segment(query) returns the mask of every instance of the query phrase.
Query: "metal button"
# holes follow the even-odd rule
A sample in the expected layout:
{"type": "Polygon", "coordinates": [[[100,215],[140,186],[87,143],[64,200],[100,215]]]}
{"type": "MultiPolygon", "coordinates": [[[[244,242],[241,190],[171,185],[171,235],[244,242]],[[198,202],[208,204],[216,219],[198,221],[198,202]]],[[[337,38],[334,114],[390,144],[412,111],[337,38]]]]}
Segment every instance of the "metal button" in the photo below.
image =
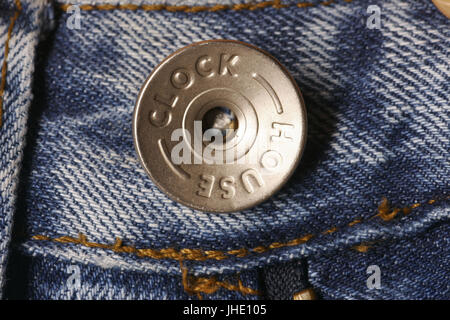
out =
{"type": "Polygon", "coordinates": [[[242,42],[227,40],[211,40],[193,44],[176,51],[156,67],[144,84],[137,99],[133,119],[133,134],[137,154],[146,171],[156,185],[173,199],[193,208],[209,212],[231,212],[249,208],[269,198],[286,182],[297,166],[306,141],[306,112],[301,94],[294,80],[280,63],[267,53],[251,45],[242,42]]]}
{"type": "Polygon", "coordinates": [[[450,0],[432,0],[436,7],[448,18],[450,18],[450,0]]]}
{"type": "Polygon", "coordinates": [[[293,300],[317,300],[317,297],[313,289],[312,288],[308,288],[304,290],[294,294],[293,296],[293,300]]]}

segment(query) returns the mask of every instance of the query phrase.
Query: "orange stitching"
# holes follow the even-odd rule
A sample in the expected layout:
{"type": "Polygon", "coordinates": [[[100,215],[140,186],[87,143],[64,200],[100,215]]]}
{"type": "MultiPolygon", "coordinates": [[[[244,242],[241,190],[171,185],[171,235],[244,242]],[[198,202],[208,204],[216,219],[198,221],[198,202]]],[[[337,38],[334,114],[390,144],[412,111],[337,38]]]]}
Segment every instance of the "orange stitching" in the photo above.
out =
{"type": "MultiPolygon", "coordinates": [[[[401,212],[405,215],[407,215],[412,212],[412,210],[424,205],[420,203],[416,203],[409,206],[407,206],[403,208],[395,208],[391,209],[388,200],[384,197],[378,209],[379,213],[375,216],[371,218],[374,218],[378,216],[385,221],[389,221],[393,219],[400,212],[401,212]]],[[[434,204],[437,200],[430,200],[426,202],[426,203],[430,205],[434,204]]],[[[444,198],[446,200],[450,198],[450,196],[448,196],[444,198]]]]}
{"type": "Polygon", "coordinates": [[[297,3],[296,6],[300,8],[305,8],[314,6],[314,4],[309,2],[299,2],[301,3],[297,3]]]}
{"type": "Polygon", "coordinates": [[[365,253],[369,251],[369,250],[375,242],[371,242],[369,243],[362,243],[358,245],[352,247],[352,249],[353,249],[361,253],[365,253]]]}
{"type": "MultiPolygon", "coordinates": [[[[405,216],[411,213],[413,209],[420,207],[420,206],[424,204],[416,203],[406,207],[400,208],[395,208],[391,209],[388,200],[384,197],[378,208],[379,213],[375,216],[371,218],[373,218],[378,216],[385,221],[391,220],[401,211],[405,216]]],[[[357,251],[362,253],[366,253],[376,242],[369,243],[362,243],[351,248],[357,251]]],[[[430,205],[434,204],[437,201],[433,199],[425,202],[430,205]]],[[[450,197],[446,197],[443,199],[449,199],[450,197]]]]}
{"type": "MultiPolygon", "coordinates": [[[[134,11],[138,10],[149,11],[161,11],[193,13],[202,12],[214,12],[226,10],[232,10],[236,11],[245,10],[255,10],[270,7],[277,9],[295,6],[302,8],[311,7],[319,5],[327,6],[337,1],[333,0],[325,1],[316,4],[311,2],[300,2],[296,4],[282,4],[280,0],[273,1],[267,1],[256,3],[245,3],[230,5],[223,5],[219,4],[211,6],[164,5],[162,4],[147,5],[123,4],[114,5],[110,4],[105,4],[91,5],[87,4],[79,5],[79,9],[86,11],[100,10],[104,11],[117,10],[130,10],[134,11]]],[[[63,4],[59,7],[64,11],[67,11],[73,4],[63,4]]],[[[347,3],[354,1],[352,0],[343,0],[347,3]]]]}
{"type": "Polygon", "coordinates": [[[325,235],[327,234],[330,234],[336,232],[338,229],[335,227],[333,227],[329,229],[321,233],[325,235]]]}
{"type": "Polygon", "coordinates": [[[180,266],[182,273],[182,282],[184,289],[187,293],[192,295],[196,294],[200,300],[202,298],[201,293],[210,294],[214,293],[221,288],[232,291],[236,291],[241,293],[244,295],[262,295],[259,291],[244,286],[241,280],[238,275],[238,285],[223,281],[218,281],[216,277],[207,278],[190,276],[188,274],[188,270],[183,265],[181,260],[180,262],[180,266]]]}
{"type": "Polygon", "coordinates": [[[4,58],[2,66],[1,74],[0,91],[0,128],[2,127],[3,121],[3,112],[4,96],[6,84],[7,68],[7,60],[9,53],[9,42],[11,38],[14,25],[20,14],[22,9],[22,6],[20,0],[15,0],[16,9],[10,23],[7,34],[7,38],[5,42],[4,58]]]}
{"type": "MultiPolygon", "coordinates": [[[[36,235],[31,238],[35,240],[50,241],[61,243],[69,243],[82,245],[86,247],[90,247],[107,249],[121,253],[129,253],[134,254],[140,257],[146,257],[156,259],[172,259],[180,261],[187,260],[205,261],[206,260],[223,260],[232,257],[236,257],[240,258],[245,257],[252,253],[260,254],[275,249],[285,247],[296,246],[305,243],[316,236],[312,234],[308,234],[299,238],[293,239],[285,243],[275,242],[267,246],[258,246],[252,249],[243,248],[226,251],[213,250],[191,249],[185,248],[178,251],[173,248],[160,249],[142,248],[137,248],[130,246],[124,246],[121,239],[117,238],[114,244],[106,244],[91,242],[88,241],[86,236],[80,233],[78,238],[67,236],[52,238],[42,235],[36,235]]],[[[384,221],[388,221],[393,219],[400,213],[407,215],[413,210],[424,204],[418,203],[402,208],[397,208],[391,209],[387,199],[384,197],[378,208],[378,213],[367,220],[366,221],[379,217],[384,221]]],[[[364,222],[362,219],[357,219],[347,224],[347,226],[351,227],[364,222]]],[[[336,232],[340,228],[334,227],[321,232],[324,234],[328,234],[336,232]]],[[[436,203],[436,199],[425,202],[431,205],[436,203]]],[[[450,199],[448,195],[445,200],[450,199]]]]}

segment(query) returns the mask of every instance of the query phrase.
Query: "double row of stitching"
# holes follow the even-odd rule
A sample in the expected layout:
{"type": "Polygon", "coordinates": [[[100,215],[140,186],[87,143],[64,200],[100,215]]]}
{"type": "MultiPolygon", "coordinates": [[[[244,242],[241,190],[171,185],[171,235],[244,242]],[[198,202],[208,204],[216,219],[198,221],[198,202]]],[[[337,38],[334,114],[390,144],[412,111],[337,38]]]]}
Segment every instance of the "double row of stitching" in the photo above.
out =
{"type": "MultiPolygon", "coordinates": [[[[204,12],[214,12],[228,10],[238,11],[243,10],[255,10],[270,7],[277,9],[289,7],[296,7],[303,8],[316,6],[320,5],[327,6],[337,2],[336,0],[329,0],[316,3],[303,1],[293,4],[285,4],[281,3],[281,0],[265,1],[257,3],[246,3],[227,5],[223,5],[219,4],[211,6],[199,6],[177,5],[151,4],[144,4],[140,5],[132,4],[120,4],[116,5],[110,4],[105,4],[91,5],[87,4],[79,5],[80,10],[88,11],[99,10],[107,11],[114,10],[130,10],[134,11],[138,10],[147,11],[158,11],[181,12],[191,13],[204,12]]],[[[67,11],[73,4],[63,4],[60,7],[63,11],[67,11]]],[[[346,3],[352,2],[354,0],[342,0],[346,3]]]]}
{"type": "Polygon", "coordinates": [[[2,65],[1,73],[0,90],[0,128],[2,127],[3,121],[3,114],[4,98],[7,76],[7,61],[9,53],[9,44],[12,34],[15,23],[19,16],[22,10],[22,6],[20,0],[15,0],[15,4],[16,8],[14,14],[11,18],[11,21],[9,25],[7,33],[7,37],[4,46],[4,57],[2,65]]]}
{"type": "MultiPolygon", "coordinates": [[[[174,248],[157,249],[147,248],[139,248],[123,245],[122,240],[118,237],[114,244],[109,244],[89,242],[85,235],[79,233],[78,237],[65,236],[53,238],[43,235],[36,235],[31,238],[35,240],[50,241],[59,243],[74,244],[81,245],[85,247],[107,249],[116,252],[133,254],[140,257],[144,257],[156,259],[171,259],[180,261],[187,260],[203,261],[208,260],[223,260],[233,257],[242,258],[252,254],[260,254],[278,248],[297,246],[305,243],[319,235],[308,234],[298,238],[285,242],[274,242],[267,246],[258,246],[250,249],[244,248],[226,251],[194,249],[184,248],[178,250],[174,248]]],[[[391,208],[387,199],[384,198],[378,208],[377,214],[365,220],[361,219],[355,219],[343,227],[352,227],[375,218],[379,218],[383,221],[390,221],[400,214],[406,215],[410,214],[413,210],[425,204],[435,204],[438,200],[431,200],[424,203],[416,203],[406,207],[400,208],[391,208]]],[[[325,235],[334,233],[343,228],[332,227],[319,233],[325,235]]]]}

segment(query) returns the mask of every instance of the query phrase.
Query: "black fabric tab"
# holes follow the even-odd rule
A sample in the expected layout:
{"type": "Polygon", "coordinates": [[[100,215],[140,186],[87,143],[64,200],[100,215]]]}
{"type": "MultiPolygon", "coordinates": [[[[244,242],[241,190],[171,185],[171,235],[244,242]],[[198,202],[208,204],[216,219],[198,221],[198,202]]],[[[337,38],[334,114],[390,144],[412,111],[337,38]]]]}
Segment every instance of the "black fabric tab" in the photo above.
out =
{"type": "Polygon", "coordinates": [[[307,265],[306,260],[302,259],[269,266],[263,269],[261,273],[265,289],[265,298],[272,300],[292,300],[295,293],[297,293],[310,287],[308,282],[307,265]]]}

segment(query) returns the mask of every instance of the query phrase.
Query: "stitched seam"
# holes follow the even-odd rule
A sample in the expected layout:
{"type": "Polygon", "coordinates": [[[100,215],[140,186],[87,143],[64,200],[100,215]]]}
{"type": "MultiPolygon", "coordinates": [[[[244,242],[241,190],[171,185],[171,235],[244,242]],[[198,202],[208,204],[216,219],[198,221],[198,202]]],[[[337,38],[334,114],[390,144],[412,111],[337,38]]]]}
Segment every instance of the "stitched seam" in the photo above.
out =
{"type": "Polygon", "coordinates": [[[365,242],[358,245],[352,247],[351,249],[352,249],[361,253],[365,253],[368,252],[376,242],[369,242],[367,243],[365,242]]]}
{"type": "Polygon", "coordinates": [[[221,288],[226,290],[239,292],[244,295],[261,295],[261,293],[254,289],[244,286],[238,274],[237,276],[237,285],[224,281],[218,281],[216,277],[207,278],[201,277],[197,277],[188,275],[188,270],[183,265],[181,260],[180,263],[180,267],[182,274],[182,284],[185,290],[188,294],[192,295],[196,294],[200,300],[202,298],[201,293],[208,294],[212,294],[221,288]]]}
{"type": "MultiPolygon", "coordinates": [[[[330,0],[317,3],[307,2],[300,2],[293,4],[282,4],[280,0],[266,1],[258,3],[246,3],[230,5],[222,5],[218,4],[213,6],[198,6],[176,5],[172,5],[156,4],[152,5],[146,4],[141,5],[129,4],[122,4],[116,5],[108,4],[88,5],[90,4],[79,5],[80,10],[89,11],[99,10],[103,11],[118,10],[130,10],[134,11],[138,10],[149,11],[158,11],[181,12],[191,13],[204,12],[214,12],[228,10],[238,11],[243,10],[255,10],[270,7],[277,9],[292,7],[304,8],[322,5],[323,6],[328,6],[338,1],[336,0],[330,0]]],[[[60,7],[63,11],[67,11],[73,4],[61,4],[60,7]]],[[[354,0],[343,0],[343,2],[348,3],[352,2],[354,0]]]]}
{"type": "MultiPolygon", "coordinates": [[[[157,259],[171,259],[179,261],[188,260],[202,261],[209,260],[223,260],[233,257],[242,258],[252,254],[260,254],[278,248],[296,246],[305,243],[318,235],[308,234],[303,236],[286,242],[274,242],[267,246],[259,246],[252,249],[243,248],[226,251],[212,250],[192,249],[186,248],[178,250],[171,248],[160,249],[144,248],[138,248],[131,246],[126,246],[122,245],[122,239],[116,238],[115,244],[109,244],[89,242],[84,234],[80,233],[78,238],[67,236],[53,238],[43,235],[36,235],[32,236],[32,240],[49,241],[60,243],[69,243],[81,245],[86,247],[107,249],[116,252],[133,254],[142,257],[157,259]]],[[[387,199],[384,198],[379,206],[377,214],[365,220],[357,218],[343,227],[351,227],[371,220],[375,218],[379,218],[384,221],[388,221],[392,220],[399,214],[407,215],[417,208],[426,204],[435,204],[439,200],[430,200],[424,203],[416,203],[403,208],[391,208],[387,199]]],[[[343,228],[332,227],[319,234],[331,234],[343,228]]],[[[450,196],[444,198],[446,201],[450,196]]]]}
{"type": "Polygon", "coordinates": [[[9,44],[12,34],[13,29],[16,21],[21,13],[22,7],[20,0],[15,0],[16,9],[13,16],[11,17],[11,21],[9,27],[8,26],[7,38],[5,42],[4,57],[2,65],[1,73],[0,92],[0,128],[2,127],[3,121],[3,113],[4,97],[6,84],[7,70],[7,61],[9,53],[9,44]]]}

